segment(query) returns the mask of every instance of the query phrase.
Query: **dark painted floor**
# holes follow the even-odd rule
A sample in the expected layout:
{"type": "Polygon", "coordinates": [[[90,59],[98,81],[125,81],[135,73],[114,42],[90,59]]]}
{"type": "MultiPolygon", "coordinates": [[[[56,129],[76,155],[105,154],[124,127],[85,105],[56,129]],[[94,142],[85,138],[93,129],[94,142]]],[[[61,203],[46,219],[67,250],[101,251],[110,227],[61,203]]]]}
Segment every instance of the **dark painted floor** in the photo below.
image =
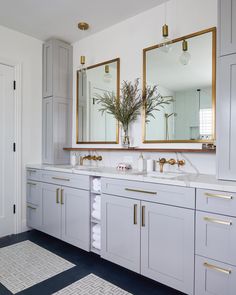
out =
{"type": "MultiPolygon", "coordinates": [[[[92,273],[110,282],[135,295],[179,295],[183,294],[139,275],[102,259],[98,256],[94,254],[86,252],[59,240],[37,231],[30,231],[25,233],[11,236],[0,239],[0,248],[26,240],[29,240],[60,256],[76,265],[75,267],[51,278],[28,289],[16,294],[33,295],[49,295],[63,288],[89,274],[92,273]]],[[[7,295],[12,294],[4,286],[0,284],[0,295],[7,295]]]]}

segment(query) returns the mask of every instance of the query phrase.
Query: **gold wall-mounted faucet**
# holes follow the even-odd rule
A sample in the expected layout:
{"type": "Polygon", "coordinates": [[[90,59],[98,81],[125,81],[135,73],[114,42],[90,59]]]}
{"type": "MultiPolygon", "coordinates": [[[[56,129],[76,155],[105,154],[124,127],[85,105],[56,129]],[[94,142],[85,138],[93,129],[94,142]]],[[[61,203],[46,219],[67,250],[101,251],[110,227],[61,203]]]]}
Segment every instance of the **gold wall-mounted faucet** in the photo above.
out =
{"type": "Polygon", "coordinates": [[[172,158],[168,160],[165,158],[161,158],[156,162],[159,163],[160,169],[160,173],[163,173],[164,168],[163,170],[165,164],[168,164],[172,166],[174,165],[178,165],[178,167],[183,166],[185,165],[185,161],[183,160],[176,160],[172,158]]]}
{"type": "Polygon", "coordinates": [[[97,161],[102,161],[103,157],[102,159],[102,156],[98,156],[92,155],[94,156],[90,155],[86,155],[88,156],[81,156],[80,159],[80,165],[83,166],[84,159],[85,160],[87,160],[92,161],[90,160],[97,161]]]}

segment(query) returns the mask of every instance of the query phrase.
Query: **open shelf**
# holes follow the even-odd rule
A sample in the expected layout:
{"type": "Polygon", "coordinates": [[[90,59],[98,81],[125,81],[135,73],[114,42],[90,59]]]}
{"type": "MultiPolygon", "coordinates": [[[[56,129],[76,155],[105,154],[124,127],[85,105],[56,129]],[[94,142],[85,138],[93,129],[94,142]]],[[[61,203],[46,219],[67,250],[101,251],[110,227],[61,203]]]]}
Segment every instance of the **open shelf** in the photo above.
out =
{"type": "Polygon", "coordinates": [[[117,152],[154,152],[159,153],[157,152],[169,153],[173,153],[177,152],[182,153],[216,153],[216,150],[214,149],[165,149],[145,148],[131,148],[127,149],[123,148],[99,148],[101,147],[95,148],[77,148],[67,147],[63,149],[66,151],[98,151],[117,152]]]}

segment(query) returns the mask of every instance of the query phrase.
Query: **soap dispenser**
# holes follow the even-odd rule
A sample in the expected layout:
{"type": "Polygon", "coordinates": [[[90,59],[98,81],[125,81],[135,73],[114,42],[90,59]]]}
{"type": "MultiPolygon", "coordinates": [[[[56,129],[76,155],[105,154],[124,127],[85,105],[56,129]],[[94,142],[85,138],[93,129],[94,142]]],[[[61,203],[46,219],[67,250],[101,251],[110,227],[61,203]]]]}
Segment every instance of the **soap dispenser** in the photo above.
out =
{"type": "Polygon", "coordinates": [[[138,171],[143,172],[144,170],[144,158],[142,153],[141,153],[138,160],[138,171]]]}

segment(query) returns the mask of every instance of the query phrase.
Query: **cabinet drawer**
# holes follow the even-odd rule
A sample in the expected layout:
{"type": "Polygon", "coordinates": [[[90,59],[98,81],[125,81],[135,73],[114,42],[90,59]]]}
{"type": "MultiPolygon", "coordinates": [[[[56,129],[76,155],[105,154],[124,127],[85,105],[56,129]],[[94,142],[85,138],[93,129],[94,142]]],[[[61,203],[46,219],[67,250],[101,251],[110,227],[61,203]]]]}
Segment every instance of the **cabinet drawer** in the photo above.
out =
{"type": "Polygon", "coordinates": [[[66,186],[70,187],[83,189],[85,190],[89,190],[90,185],[89,182],[89,176],[85,175],[72,174],[66,173],[56,172],[46,171],[42,171],[41,180],[44,182],[50,183],[62,186],[66,186]]]}
{"type": "Polygon", "coordinates": [[[41,196],[41,183],[36,181],[28,180],[27,181],[27,202],[32,203],[30,204],[38,205],[40,204],[41,196]]]}
{"type": "Polygon", "coordinates": [[[195,189],[191,188],[182,187],[157,184],[134,181],[116,179],[104,178],[102,180],[102,193],[105,194],[116,195],[131,198],[160,203],[177,206],[189,208],[195,208],[195,189]]]}
{"type": "Polygon", "coordinates": [[[32,205],[34,204],[27,203],[27,226],[28,226],[35,229],[41,229],[42,223],[42,207],[37,205],[32,205]]]}
{"type": "Polygon", "coordinates": [[[232,217],[213,214],[206,213],[202,212],[197,212],[196,219],[196,254],[200,255],[231,264],[236,265],[236,218],[232,218],[232,217]]]}
{"type": "Polygon", "coordinates": [[[41,179],[41,170],[37,169],[35,169],[27,168],[27,179],[38,181],[42,180],[41,179]]]}
{"type": "Polygon", "coordinates": [[[195,295],[235,295],[236,285],[236,268],[216,261],[197,256],[196,255],[195,272],[195,295]]]}
{"type": "Polygon", "coordinates": [[[197,189],[197,193],[196,206],[197,210],[201,210],[215,213],[227,215],[232,216],[236,216],[236,193],[235,193],[220,191],[211,190],[197,189]]]}

